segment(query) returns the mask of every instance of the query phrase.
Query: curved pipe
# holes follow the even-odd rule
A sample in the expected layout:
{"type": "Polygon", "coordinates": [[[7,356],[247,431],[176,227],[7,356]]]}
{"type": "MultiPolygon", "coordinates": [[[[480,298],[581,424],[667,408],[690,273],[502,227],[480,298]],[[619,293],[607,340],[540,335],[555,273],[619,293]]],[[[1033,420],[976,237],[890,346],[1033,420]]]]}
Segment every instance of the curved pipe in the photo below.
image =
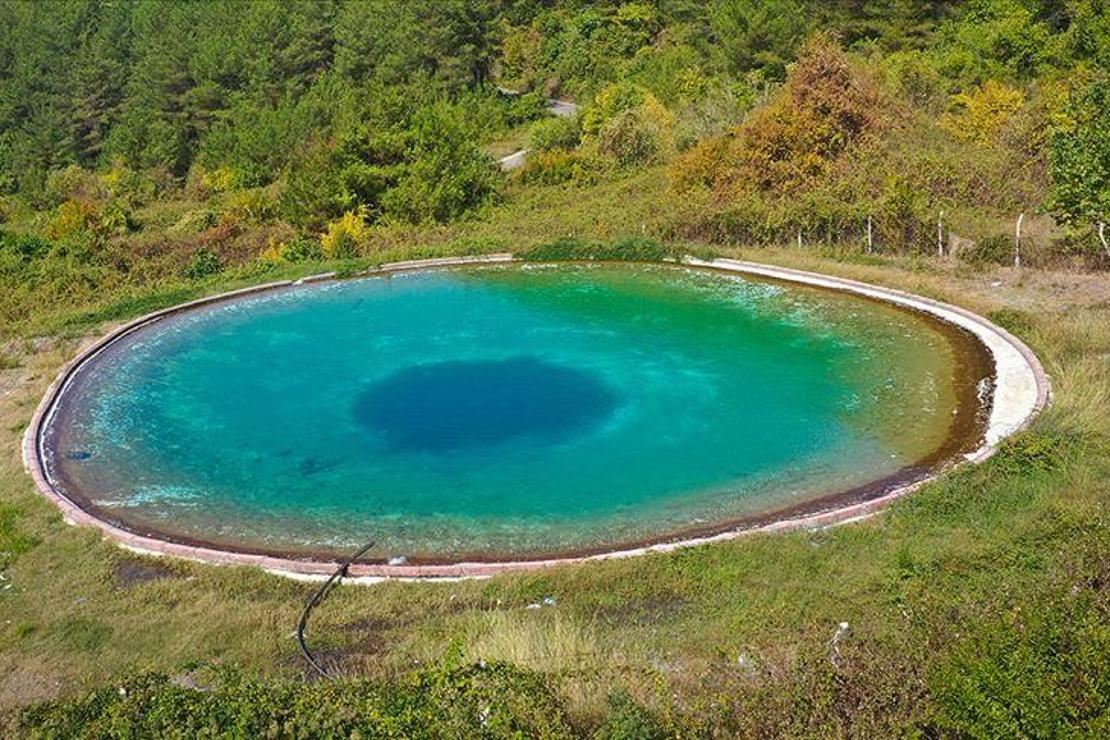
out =
{"type": "Polygon", "coordinates": [[[307,623],[313,609],[321,603],[335,586],[345,577],[352,562],[366,553],[375,543],[371,541],[344,561],[339,567],[309,599],[302,610],[296,629],[296,638],[300,652],[310,666],[323,678],[334,679],[309,650],[305,638],[307,623]]]}

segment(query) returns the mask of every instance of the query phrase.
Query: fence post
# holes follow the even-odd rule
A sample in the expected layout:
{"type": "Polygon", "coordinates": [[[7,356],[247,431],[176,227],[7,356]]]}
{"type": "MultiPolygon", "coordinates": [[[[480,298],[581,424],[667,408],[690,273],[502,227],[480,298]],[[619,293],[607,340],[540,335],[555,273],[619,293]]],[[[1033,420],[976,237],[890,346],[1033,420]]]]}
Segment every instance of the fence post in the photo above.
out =
{"type": "Polygon", "coordinates": [[[1100,241],[1109,258],[1110,256],[1110,245],[1107,240],[1105,233],[1105,223],[1103,220],[1099,220],[1097,224],[1097,233],[1100,241]]]}
{"type": "Polygon", "coordinates": [[[1020,213],[1015,226],[1014,255],[1014,268],[1021,268],[1020,246],[1021,244],[1021,232],[1024,216],[1024,212],[1020,213]]]}
{"type": "Polygon", "coordinates": [[[937,236],[938,256],[943,257],[944,255],[943,240],[943,225],[944,211],[942,210],[939,215],[938,220],[937,236]]]}
{"type": "Polygon", "coordinates": [[[802,234],[800,228],[797,234],[797,246],[799,250],[801,250],[803,246],[802,239],[802,234]]]}
{"type": "Polygon", "coordinates": [[[871,254],[873,250],[872,227],[872,219],[871,215],[868,215],[867,220],[867,253],[871,254]]]}

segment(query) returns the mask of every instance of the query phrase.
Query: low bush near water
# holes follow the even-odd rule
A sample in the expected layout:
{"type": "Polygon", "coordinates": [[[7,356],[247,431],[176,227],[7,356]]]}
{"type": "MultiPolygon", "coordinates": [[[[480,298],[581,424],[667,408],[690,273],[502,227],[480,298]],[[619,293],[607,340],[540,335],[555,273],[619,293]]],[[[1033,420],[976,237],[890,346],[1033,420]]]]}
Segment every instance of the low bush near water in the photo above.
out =
{"type": "Polygon", "coordinates": [[[543,261],[564,261],[582,260],[605,261],[636,261],[657,262],[675,258],[680,255],[676,250],[653,239],[640,237],[630,237],[608,242],[596,240],[588,240],[577,237],[564,237],[554,241],[539,245],[523,252],[519,256],[528,260],[543,261]]]}
{"type": "Polygon", "coordinates": [[[183,276],[190,279],[201,279],[219,273],[222,269],[222,265],[217,255],[212,251],[206,248],[202,248],[196,252],[191,263],[186,268],[183,272],[183,276]]]}
{"type": "Polygon", "coordinates": [[[1015,475],[1033,475],[1041,473],[1050,473],[1060,470],[1074,453],[1082,441],[1074,435],[1046,432],[1027,432],[1007,439],[1001,446],[994,463],[1008,473],[1015,475]]]}
{"type": "Polygon", "coordinates": [[[987,316],[990,320],[1010,332],[1020,336],[1032,331],[1035,326],[1035,319],[1026,312],[1016,309],[1006,308],[989,312],[987,316]]]}

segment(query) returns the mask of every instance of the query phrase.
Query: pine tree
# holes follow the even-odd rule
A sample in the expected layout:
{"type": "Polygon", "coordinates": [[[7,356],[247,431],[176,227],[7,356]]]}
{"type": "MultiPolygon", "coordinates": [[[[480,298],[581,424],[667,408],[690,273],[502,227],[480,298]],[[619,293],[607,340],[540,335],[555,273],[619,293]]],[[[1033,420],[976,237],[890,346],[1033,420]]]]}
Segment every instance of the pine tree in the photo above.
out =
{"type": "Polygon", "coordinates": [[[110,127],[118,120],[125,93],[131,41],[130,23],[132,3],[93,2],[81,23],[79,50],[72,69],[69,87],[72,92],[72,114],[71,123],[74,152],[79,163],[85,166],[94,166],[110,127]]]}

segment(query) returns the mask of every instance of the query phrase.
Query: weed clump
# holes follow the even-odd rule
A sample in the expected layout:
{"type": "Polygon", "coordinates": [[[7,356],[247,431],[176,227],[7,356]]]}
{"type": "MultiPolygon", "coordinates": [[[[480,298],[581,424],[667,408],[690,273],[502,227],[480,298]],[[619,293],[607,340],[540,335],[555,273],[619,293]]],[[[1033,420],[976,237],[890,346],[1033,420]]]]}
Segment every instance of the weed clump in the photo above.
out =
{"type": "Polygon", "coordinates": [[[202,279],[217,274],[222,271],[223,267],[218,256],[212,251],[206,248],[202,248],[195,253],[193,259],[183,272],[183,276],[189,279],[202,279]]]}
{"type": "Polygon", "coordinates": [[[1076,435],[1048,432],[1027,432],[1007,439],[1000,448],[993,464],[1009,475],[1022,476],[1032,476],[1061,470],[1079,447],[1080,441],[1076,435]]]}
{"type": "Polygon", "coordinates": [[[1034,327],[1034,318],[1026,312],[1018,309],[1004,308],[990,312],[987,316],[991,321],[1014,334],[1025,335],[1032,331],[1034,327]]]}
{"type": "Polygon", "coordinates": [[[660,720],[650,710],[635,702],[625,691],[616,691],[608,697],[609,714],[595,735],[596,740],[621,740],[625,738],[637,738],[643,740],[661,740],[668,736],[660,720]]]}
{"type": "Polygon", "coordinates": [[[964,261],[977,265],[1007,265],[1014,262],[1014,243],[1013,238],[1007,235],[994,235],[980,240],[970,249],[960,255],[964,261]]]}

